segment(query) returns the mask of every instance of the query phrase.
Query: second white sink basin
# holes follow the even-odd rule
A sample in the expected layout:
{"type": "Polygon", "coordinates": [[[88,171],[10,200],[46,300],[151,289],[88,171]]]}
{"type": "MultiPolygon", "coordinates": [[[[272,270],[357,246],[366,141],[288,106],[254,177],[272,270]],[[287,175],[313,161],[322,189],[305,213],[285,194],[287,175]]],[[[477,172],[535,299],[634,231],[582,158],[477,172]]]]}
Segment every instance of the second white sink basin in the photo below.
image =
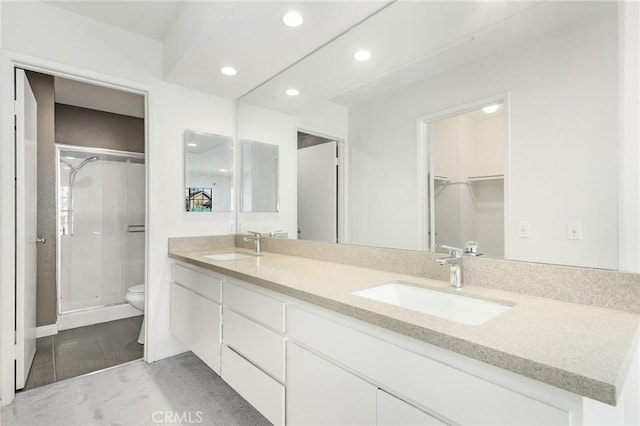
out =
{"type": "Polygon", "coordinates": [[[459,295],[413,286],[398,282],[392,282],[367,289],[356,291],[351,294],[439,317],[445,319],[469,325],[480,325],[511,308],[501,304],[459,295]]]}
{"type": "Polygon", "coordinates": [[[204,257],[214,260],[236,260],[248,258],[255,258],[256,256],[248,254],[236,252],[226,252],[222,253],[215,253],[207,255],[204,255],[204,257]]]}

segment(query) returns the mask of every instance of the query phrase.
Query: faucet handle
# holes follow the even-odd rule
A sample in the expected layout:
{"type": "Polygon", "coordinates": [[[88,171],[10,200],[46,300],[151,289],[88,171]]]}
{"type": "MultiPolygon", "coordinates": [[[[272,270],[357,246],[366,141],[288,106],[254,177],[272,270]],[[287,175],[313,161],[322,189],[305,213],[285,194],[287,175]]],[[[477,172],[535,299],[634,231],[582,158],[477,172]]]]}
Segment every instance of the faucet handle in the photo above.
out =
{"type": "Polygon", "coordinates": [[[261,238],[262,236],[262,234],[258,232],[254,231],[247,231],[248,233],[253,235],[258,238],[261,238]]]}
{"type": "Polygon", "coordinates": [[[454,247],[442,244],[436,244],[436,248],[439,248],[447,250],[449,255],[455,257],[461,257],[463,253],[463,250],[459,248],[454,247]]]}
{"type": "Polygon", "coordinates": [[[482,256],[482,253],[478,253],[477,250],[479,243],[476,241],[467,241],[465,244],[464,249],[464,253],[462,253],[466,256],[470,256],[474,257],[478,256],[482,256]]]}
{"type": "Polygon", "coordinates": [[[279,234],[285,233],[283,232],[285,231],[281,229],[277,229],[279,230],[272,231],[269,233],[269,237],[275,238],[279,236],[279,234]]]}

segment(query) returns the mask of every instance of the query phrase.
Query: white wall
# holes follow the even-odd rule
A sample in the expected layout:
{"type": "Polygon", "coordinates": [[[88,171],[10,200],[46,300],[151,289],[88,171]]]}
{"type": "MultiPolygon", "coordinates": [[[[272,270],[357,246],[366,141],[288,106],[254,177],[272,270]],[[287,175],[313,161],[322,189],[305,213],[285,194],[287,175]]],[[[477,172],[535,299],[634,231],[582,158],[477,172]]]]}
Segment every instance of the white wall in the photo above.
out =
{"type": "Polygon", "coordinates": [[[297,219],[296,206],[296,187],[295,160],[297,153],[297,144],[296,123],[294,117],[278,112],[241,103],[238,103],[238,140],[248,140],[271,144],[279,146],[279,211],[271,213],[245,213],[238,211],[238,232],[242,233],[250,230],[258,232],[269,232],[277,230],[283,230],[289,234],[289,238],[296,238],[297,219]]]}
{"type": "Polygon", "coordinates": [[[510,151],[511,213],[507,235],[509,251],[507,257],[513,259],[617,269],[618,102],[617,14],[611,13],[598,20],[570,27],[481,61],[463,66],[391,94],[351,108],[349,112],[351,153],[350,210],[350,240],[379,246],[417,248],[416,118],[445,110],[504,92],[510,92],[510,151]],[[581,242],[566,239],[567,222],[582,222],[583,235],[581,242]],[[516,225],[521,221],[531,221],[531,238],[523,239],[516,238],[516,225]]]}
{"type": "MultiPolygon", "coordinates": [[[[167,255],[167,237],[172,236],[219,234],[228,232],[228,222],[233,220],[233,213],[208,214],[196,213],[191,214],[183,212],[183,168],[182,135],[186,128],[223,135],[235,135],[235,102],[171,84],[162,82],[162,48],[159,42],[67,12],[55,7],[37,2],[2,2],[1,40],[3,49],[49,62],[59,68],[69,71],[76,69],[81,73],[113,82],[149,87],[147,164],[148,168],[148,270],[147,318],[152,327],[148,336],[147,357],[150,362],[185,350],[169,333],[169,261],[167,255]]],[[[1,91],[3,99],[12,93],[12,88],[3,86],[1,91]]],[[[9,160],[2,150],[2,167],[7,166],[9,160]]],[[[10,135],[5,127],[1,135],[6,140],[10,135]]]]}

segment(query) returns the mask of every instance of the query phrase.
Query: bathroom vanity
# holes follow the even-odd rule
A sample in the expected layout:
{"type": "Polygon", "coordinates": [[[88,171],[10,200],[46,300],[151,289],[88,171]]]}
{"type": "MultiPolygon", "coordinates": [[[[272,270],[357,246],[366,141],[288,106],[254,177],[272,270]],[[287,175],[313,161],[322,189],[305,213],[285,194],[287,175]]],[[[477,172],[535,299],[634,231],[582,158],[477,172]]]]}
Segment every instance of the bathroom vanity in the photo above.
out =
{"type": "MultiPolygon", "coordinates": [[[[629,399],[638,383],[638,313],[594,304],[582,304],[474,285],[455,291],[439,276],[433,279],[386,270],[377,269],[321,259],[317,254],[336,245],[313,243],[315,251],[300,243],[298,255],[292,255],[300,241],[279,243],[288,250],[278,250],[277,244],[267,244],[267,251],[258,256],[229,243],[230,237],[221,237],[217,247],[170,245],[171,269],[171,332],[274,424],[554,424],[624,424],[625,405],[638,405],[629,399]],[[406,283],[411,287],[498,303],[507,309],[481,324],[469,325],[353,294],[392,281],[406,283]],[[213,260],[211,253],[243,253],[228,260],[213,260]]],[[[432,263],[436,254],[388,251],[389,258],[403,257],[432,263]]],[[[627,280],[616,292],[628,292],[633,305],[639,277],[630,273],[627,280]]],[[[353,259],[366,248],[342,245],[340,250],[351,250],[353,259]]],[[[558,274],[558,286],[567,279],[566,275],[558,274]]],[[[407,263],[403,269],[414,271],[407,263]]]]}

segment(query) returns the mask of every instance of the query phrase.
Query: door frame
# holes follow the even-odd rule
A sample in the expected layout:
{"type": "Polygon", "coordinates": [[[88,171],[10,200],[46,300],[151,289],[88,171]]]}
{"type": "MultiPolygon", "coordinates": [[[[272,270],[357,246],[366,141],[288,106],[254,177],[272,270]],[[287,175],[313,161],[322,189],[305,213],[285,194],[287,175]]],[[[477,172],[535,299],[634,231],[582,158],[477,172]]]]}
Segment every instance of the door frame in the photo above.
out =
{"type": "MultiPolygon", "coordinates": [[[[345,241],[347,233],[347,206],[345,201],[347,200],[346,188],[348,188],[347,181],[348,160],[347,159],[348,152],[347,139],[333,136],[323,132],[309,129],[308,127],[303,126],[296,128],[296,144],[295,167],[295,196],[294,205],[297,205],[298,199],[297,176],[298,171],[297,154],[297,136],[300,132],[330,140],[336,141],[338,150],[338,174],[337,197],[337,213],[338,227],[337,231],[338,243],[349,243],[345,241]]],[[[297,220],[298,214],[296,206],[296,213],[295,217],[296,227],[296,240],[297,238],[297,231],[298,225],[297,220]]]]}
{"type": "Polygon", "coordinates": [[[510,163],[510,92],[502,92],[421,116],[416,119],[417,153],[417,199],[418,213],[417,236],[418,250],[435,251],[431,246],[431,233],[434,227],[433,207],[430,200],[434,190],[432,178],[430,172],[433,168],[433,163],[430,154],[430,123],[476,110],[493,103],[502,103],[504,110],[504,201],[505,208],[504,213],[504,240],[505,258],[509,258],[510,246],[508,235],[509,225],[511,221],[511,192],[510,178],[511,174],[510,163]]]}
{"type": "MultiPolygon", "coordinates": [[[[0,285],[0,398],[3,406],[10,404],[15,396],[15,301],[16,297],[15,286],[16,273],[15,228],[16,224],[15,207],[16,196],[14,182],[15,170],[14,117],[14,100],[15,92],[14,69],[19,68],[136,94],[145,96],[145,227],[149,230],[149,201],[150,187],[149,182],[150,172],[149,156],[150,140],[150,106],[151,90],[150,86],[71,66],[61,64],[5,50],[0,53],[0,85],[3,89],[0,96],[0,285]]],[[[148,312],[149,252],[149,231],[145,236],[145,312],[148,312]]],[[[144,359],[147,360],[152,352],[153,343],[148,339],[144,348],[144,359]]],[[[146,321],[146,335],[150,336],[150,324],[146,321]]]]}

